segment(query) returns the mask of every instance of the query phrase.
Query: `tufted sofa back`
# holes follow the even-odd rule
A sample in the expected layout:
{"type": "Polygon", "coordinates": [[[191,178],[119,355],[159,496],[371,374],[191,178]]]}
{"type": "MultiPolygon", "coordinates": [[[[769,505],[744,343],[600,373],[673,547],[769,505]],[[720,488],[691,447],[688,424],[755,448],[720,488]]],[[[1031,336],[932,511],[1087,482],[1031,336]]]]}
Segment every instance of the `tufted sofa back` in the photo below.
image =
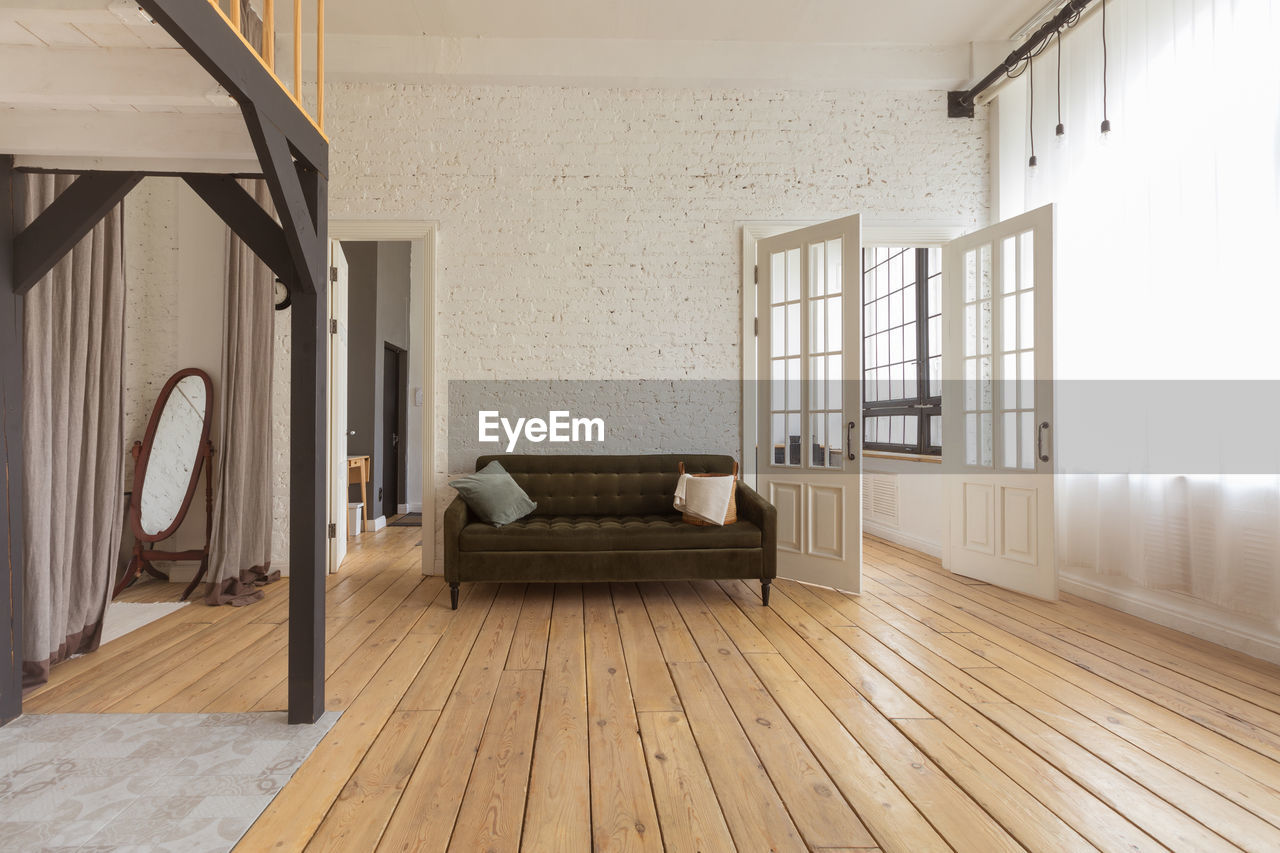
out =
{"type": "Polygon", "coordinates": [[[497,460],[537,505],[534,516],[618,516],[672,514],[679,462],[684,462],[687,473],[732,473],[734,458],[726,455],[690,454],[630,455],[517,455],[483,455],[476,460],[476,471],[497,460]]]}

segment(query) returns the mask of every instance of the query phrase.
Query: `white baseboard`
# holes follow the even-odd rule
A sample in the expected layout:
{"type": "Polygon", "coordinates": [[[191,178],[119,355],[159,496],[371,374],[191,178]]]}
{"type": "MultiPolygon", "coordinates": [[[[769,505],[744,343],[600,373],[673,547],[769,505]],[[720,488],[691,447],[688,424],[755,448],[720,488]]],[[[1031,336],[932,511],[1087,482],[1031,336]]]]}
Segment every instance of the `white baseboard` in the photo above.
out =
{"type": "Polygon", "coordinates": [[[369,527],[374,532],[384,529],[387,525],[387,520],[384,514],[371,519],[369,527]]]}
{"type": "Polygon", "coordinates": [[[407,504],[397,504],[397,510],[398,514],[404,514],[410,511],[407,504]]]}
{"type": "Polygon", "coordinates": [[[864,532],[940,559],[942,558],[942,544],[904,533],[900,530],[864,521],[862,526],[864,532]]]}
{"type": "Polygon", "coordinates": [[[1119,579],[1115,582],[1060,572],[1059,585],[1061,590],[1153,622],[1280,665],[1280,633],[1249,623],[1245,618],[1232,615],[1212,606],[1169,593],[1146,589],[1119,579]]]}
{"type": "Polygon", "coordinates": [[[412,502],[405,505],[401,510],[401,512],[422,513],[422,502],[412,502]]]}

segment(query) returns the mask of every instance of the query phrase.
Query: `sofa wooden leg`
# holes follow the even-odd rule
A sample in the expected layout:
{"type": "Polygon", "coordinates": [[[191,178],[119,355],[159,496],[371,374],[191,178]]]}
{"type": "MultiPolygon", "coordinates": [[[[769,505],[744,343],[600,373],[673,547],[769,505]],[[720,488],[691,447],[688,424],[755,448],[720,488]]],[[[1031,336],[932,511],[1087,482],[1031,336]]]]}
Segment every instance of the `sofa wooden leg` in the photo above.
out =
{"type": "Polygon", "coordinates": [[[761,586],[762,602],[763,606],[769,606],[772,579],[762,579],[761,586]]]}
{"type": "Polygon", "coordinates": [[[459,592],[460,584],[455,582],[450,584],[450,591],[451,609],[455,611],[458,607],[459,599],[459,592]]]}

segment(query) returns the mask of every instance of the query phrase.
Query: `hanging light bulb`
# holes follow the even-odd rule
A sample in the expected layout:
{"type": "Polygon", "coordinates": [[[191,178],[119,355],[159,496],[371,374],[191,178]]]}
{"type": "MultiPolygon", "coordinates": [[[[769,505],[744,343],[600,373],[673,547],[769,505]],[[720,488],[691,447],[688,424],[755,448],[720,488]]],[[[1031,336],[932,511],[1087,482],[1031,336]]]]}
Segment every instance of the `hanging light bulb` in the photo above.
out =
{"type": "Polygon", "coordinates": [[[1055,144],[1060,149],[1066,146],[1065,127],[1062,120],[1061,89],[1062,54],[1061,31],[1056,31],[1055,35],[1057,42],[1057,112],[1058,122],[1055,128],[1055,144]]]}
{"type": "Polygon", "coordinates": [[[1034,89],[1034,69],[1033,58],[1029,54],[1027,61],[1028,89],[1029,93],[1028,104],[1028,118],[1029,134],[1030,156],[1028,162],[1028,177],[1035,177],[1038,163],[1035,150],[1034,115],[1035,94],[1034,89]]]}
{"type": "Polygon", "coordinates": [[[1103,62],[1102,85],[1102,108],[1103,116],[1100,126],[1100,142],[1105,145],[1108,141],[1112,129],[1107,110],[1107,87],[1108,65],[1106,18],[1107,5],[1106,0],[1102,0],[1101,7],[1102,55],[1103,62]]]}

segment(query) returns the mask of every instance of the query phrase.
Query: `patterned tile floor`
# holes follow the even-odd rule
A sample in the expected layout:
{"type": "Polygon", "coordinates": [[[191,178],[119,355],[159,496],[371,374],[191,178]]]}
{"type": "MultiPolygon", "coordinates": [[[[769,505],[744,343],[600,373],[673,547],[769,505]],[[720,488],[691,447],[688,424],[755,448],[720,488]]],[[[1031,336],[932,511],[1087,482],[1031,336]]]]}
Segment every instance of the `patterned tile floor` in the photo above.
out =
{"type": "Polygon", "coordinates": [[[0,729],[0,851],[81,851],[87,853],[162,851],[229,851],[331,728],[340,714],[328,711],[314,726],[288,726],[284,713],[194,714],[68,714],[24,716],[0,729]]]}

